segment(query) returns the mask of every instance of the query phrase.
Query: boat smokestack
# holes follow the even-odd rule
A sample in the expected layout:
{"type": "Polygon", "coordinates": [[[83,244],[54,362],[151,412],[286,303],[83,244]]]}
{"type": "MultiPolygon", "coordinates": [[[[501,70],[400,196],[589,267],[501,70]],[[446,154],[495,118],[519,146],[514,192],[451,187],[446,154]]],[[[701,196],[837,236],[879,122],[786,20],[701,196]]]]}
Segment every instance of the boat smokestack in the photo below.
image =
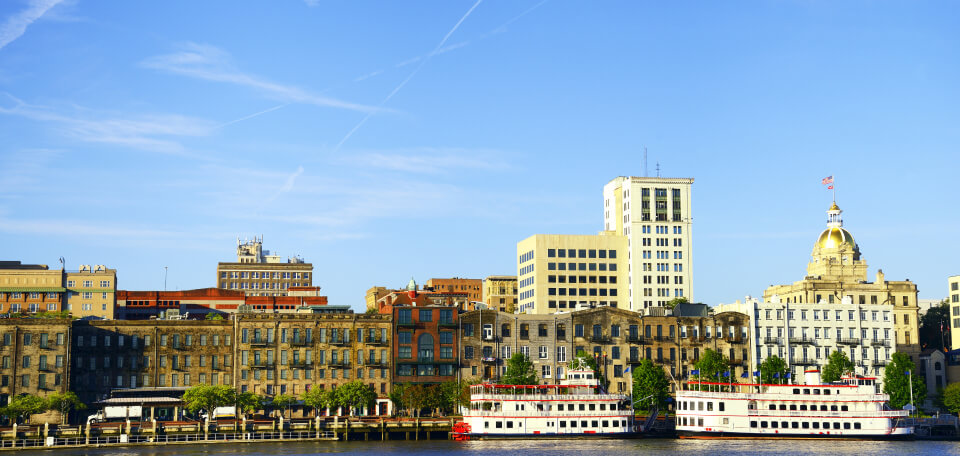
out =
{"type": "Polygon", "coordinates": [[[821,380],[820,373],[819,369],[809,369],[805,371],[805,385],[817,385],[821,384],[821,380]]]}

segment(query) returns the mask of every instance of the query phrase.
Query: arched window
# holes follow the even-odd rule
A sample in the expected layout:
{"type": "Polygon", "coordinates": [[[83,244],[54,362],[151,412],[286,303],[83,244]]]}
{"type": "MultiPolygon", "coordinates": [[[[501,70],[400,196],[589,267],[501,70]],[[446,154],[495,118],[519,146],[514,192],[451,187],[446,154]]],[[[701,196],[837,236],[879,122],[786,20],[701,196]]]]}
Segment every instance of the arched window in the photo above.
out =
{"type": "Polygon", "coordinates": [[[418,359],[425,361],[432,361],[434,354],[434,339],[432,335],[428,333],[424,333],[419,336],[417,341],[418,349],[418,359]]]}

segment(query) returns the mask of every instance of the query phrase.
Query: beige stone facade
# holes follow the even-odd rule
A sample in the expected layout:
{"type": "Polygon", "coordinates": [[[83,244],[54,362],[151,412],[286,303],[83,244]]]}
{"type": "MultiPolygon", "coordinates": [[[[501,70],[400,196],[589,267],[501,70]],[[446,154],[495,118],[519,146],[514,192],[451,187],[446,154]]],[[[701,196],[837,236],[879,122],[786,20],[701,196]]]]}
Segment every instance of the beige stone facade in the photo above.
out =
{"type": "Polygon", "coordinates": [[[54,312],[62,310],[63,296],[65,290],[63,286],[63,274],[61,270],[50,270],[47,265],[38,265],[22,264],[18,261],[0,261],[0,313],[21,313],[54,312]]]}
{"type": "Polygon", "coordinates": [[[65,392],[69,390],[71,321],[67,319],[35,319],[14,318],[0,320],[0,405],[6,405],[12,397],[24,394],[36,395],[44,397],[57,392],[65,392]]]}
{"type": "Polygon", "coordinates": [[[224,262],[218,263],[217,272],[217,287],[223,289],[237,290],[242,291],[249,296],[287,296],[290,287],[313,287],[313,269],[311,263],[305,263],[300,257],[289,257],[285,259],[262,249],[262,238],[255,239],[242,242],[238,239],[237,248],[237,262],[231,263],[224,262]]]}
{"type": "Polygon", "coordinates": [[[687,178],[633,177],[617,177],[604,186],[604,229],[612,231],[627,238],[629,254],[624,253],[629,265],[628,271],[629,283],[628,304],[620,307],[639,312],[655,306],[662,306],[674,298],[684,297],[693,302],[692,263],[692,210],[691,189],[694,179],[687,178]]]}
{"type": "Polygon", "coordinates": [[[81,318],[114,319],[115,315],[117,283],[117,274],[115,269],[109,269],[102,265],[81,265],[78,271],[64,271],[64,277],[66,292],[66,303],[65,310],[69,310],[74,317],[81,318]]]}
{"type": "Polygon", "coordinates": [[[867,281],[867,263],[861,256],[860,250],[853,237],[843,226],[840,208],[834,203],[828,211],[828,224],[815,243],[805,278],[792,284],[770,286],[764,292],[764,301],[768,302],[776,295],[782,303],[803,305],[813,310],[826,310],[840,305],[846,297],[853,306],[886,306],[893,314],[897,350],[915,357],[921,352],[918,339],[919,325],[918,293],[916,284],[909,281],[887,281],[882,271],[878,270],[874,282],[867,281]]]}
{"type": "Polygon", "coordinates": [[[628,303],[627,259],[625,254],[627,247],[627,238],[610,232],[603,232],[598,235],[557,235],[537,234],[517,243],[518,301],[517,311],[523,313],[542,314],[601,306],[626,307],[628,303]]]}
{"type": "Polygon", "coordinates": [[[486,305],[488,309],[497,310],[501,312],[514,313],[516,309],[517,299],[517,276],[489,276],[483,280],[483,287],[482,300],[486,305]]]}
{"type": "Polygon", "coordinates": [[[479,279],[474,279],[455,277],[453,278],[431,278],[426,281],[425,289],[431,289],[438,292],[457,293],[466,293],[469,301],[474,302],[481,302],[483,298],[483,289],[482,291],[483,280],[479,279]]]}

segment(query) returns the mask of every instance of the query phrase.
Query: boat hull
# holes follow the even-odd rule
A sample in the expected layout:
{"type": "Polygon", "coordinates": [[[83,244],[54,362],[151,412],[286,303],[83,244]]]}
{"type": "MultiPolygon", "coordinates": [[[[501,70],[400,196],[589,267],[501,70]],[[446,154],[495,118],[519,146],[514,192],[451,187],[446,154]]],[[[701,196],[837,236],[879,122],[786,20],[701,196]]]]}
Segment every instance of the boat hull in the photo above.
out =
{"type": "Polygon", "coordinates": [[[840,434],[806,434],[798,433],[794,434],[788,433],[767,434],[753,433],[729,432],[708,432],[686,431],[677,431],[678,437],[682,439],[745,439],[768,440],[796,439],[861,440],[913,440],[916,436],[912,433],[888,434],[850,434],[846,435],[840,434]]]}

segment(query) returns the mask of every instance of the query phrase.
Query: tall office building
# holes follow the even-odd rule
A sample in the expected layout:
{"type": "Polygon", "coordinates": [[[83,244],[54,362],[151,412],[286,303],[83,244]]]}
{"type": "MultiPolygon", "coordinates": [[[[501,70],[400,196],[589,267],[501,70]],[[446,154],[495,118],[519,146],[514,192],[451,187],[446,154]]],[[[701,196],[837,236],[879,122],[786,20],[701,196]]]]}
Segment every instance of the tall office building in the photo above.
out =
{"type": "Polygon", "coordinates": [[[960,275],[948,276],[948,295],[947,299],[950,306],[951,322],[951,348],[955,350],[960,349],[960,275]]]}
{"type": "Polygon", "coordinates": [[[691,192],[692,178],[617,177],[604,186],[604,229],[627,237],[627,278],[629,310],[641,311],[653,306],[661,306],[673,299],[683,297],[693,301],[692,264],[692,215],[691,192]]]}
{"type": "Polygon", "coordinates": [[[303,259],[295,256],[284,259],[278,255],[271,255],[270,251],[262,250],[262,237],[242,242],[238,238],[237,245],[237,262],[233,263],[223,262],[218,263],[217,272],[217,288],[243,291],[247,296],[287,296],[289,287],[312,287],[312,263],[305,263],[303,259]]]}

